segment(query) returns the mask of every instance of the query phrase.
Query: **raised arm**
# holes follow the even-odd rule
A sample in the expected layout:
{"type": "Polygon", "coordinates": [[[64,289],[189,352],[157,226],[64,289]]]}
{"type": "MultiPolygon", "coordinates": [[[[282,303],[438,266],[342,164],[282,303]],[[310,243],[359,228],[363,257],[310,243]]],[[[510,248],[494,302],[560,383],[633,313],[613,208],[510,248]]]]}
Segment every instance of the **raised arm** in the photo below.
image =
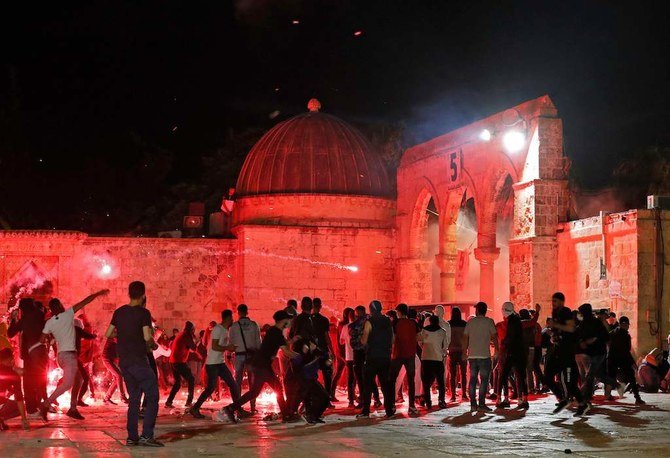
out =
{"type": "Polygon", "coordinates": [[[81,301],[77,303],[72,307],[74,312],[75,313],[82,309],[83,308],[91,302],[97,298],[101,296],[106,295],[109,293],[109,289],[104,289],[88,296],[84,299],[81,301]]]}

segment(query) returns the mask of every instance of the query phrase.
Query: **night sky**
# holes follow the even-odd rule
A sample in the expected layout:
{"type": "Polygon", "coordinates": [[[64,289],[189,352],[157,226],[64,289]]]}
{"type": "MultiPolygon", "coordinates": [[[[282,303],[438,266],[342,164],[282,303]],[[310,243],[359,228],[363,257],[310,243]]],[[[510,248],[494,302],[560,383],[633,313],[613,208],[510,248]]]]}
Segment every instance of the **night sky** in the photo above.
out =
{"type": "MultiPolygon", "coordinates": [[[[196,180],[201,157],[221,145],[229,128],[266,127],[303,111],[309,97],[319,97],[325,110],[355,123],[386,123],[405,126],[405,138],[420,142],[545,93],[551,95],[563,120],[566,152],[584,185],[594,187],[607,184],[612,166],[642,148],[657,144],[670,145],[669,2],[551,1],[445,1],[251,0],[206,2],[93,0],[85,2],[52,2],[42,5],[23,2],[23,11],[3,11],[2,31],[4,52],[0,56],[0,112],[3,121],[0,133],[0,158],[10,150],[28,159],[32,185],[3,191],[0,201],[15,226],[22,226],[21,215],[6,201],[24,201],[37,213],[49,213],[51,208],[77,208],[79,195],[52,183],[77,180],[84,163],[121,170],[136,159],[137,149],[128,147],[130,136],[175,155],[171,180],[178,183],[180,171],[196,180]]],[[[91,199],[115,189],[94,189],[91,199]]]]}

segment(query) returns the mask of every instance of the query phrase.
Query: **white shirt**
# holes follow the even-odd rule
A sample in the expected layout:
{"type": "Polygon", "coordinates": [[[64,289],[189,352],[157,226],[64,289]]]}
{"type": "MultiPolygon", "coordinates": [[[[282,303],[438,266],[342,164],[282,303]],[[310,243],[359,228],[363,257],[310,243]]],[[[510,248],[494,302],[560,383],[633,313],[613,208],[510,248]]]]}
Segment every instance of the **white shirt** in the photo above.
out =
{"type": "Polygon", "coordinates": [[[74,311],[72,307],[63,312],[50,318],[45,324],[43,331],[44,334],[52,334],[57,342],[58,352],[76,351],[76,335],[74,319],[74,311]]]}
{"type": "Polygon", "coordinates": [[[354,359],[353,349],[351,345],[351,340],[349,334],[349,330],[348,325],[343,325],[342,329],[339,337],[341,342],[344,341],[345,351],[345,361],[353,361],[354,359]]]}
{"type": "Polygon", "coordinates": [[[212,330],[210,336],[207,349],[207,354],[206,365],[214,365],[223,363],[223,352],[212,349],[212,342],[218,342],[219,345],[223,346],[227,345],[228,337],[228,330],[224,328],[221,324],[217,324],[212,330]]]}
{"type": "Polygon", "coordinates": [[[422,351],[421,360],[428,361],[443,361],[450,343],[450,338],[444,328],[439,328],[435,331],[429,331],[425,329],[421,330],[422,344],[422,351]]]}

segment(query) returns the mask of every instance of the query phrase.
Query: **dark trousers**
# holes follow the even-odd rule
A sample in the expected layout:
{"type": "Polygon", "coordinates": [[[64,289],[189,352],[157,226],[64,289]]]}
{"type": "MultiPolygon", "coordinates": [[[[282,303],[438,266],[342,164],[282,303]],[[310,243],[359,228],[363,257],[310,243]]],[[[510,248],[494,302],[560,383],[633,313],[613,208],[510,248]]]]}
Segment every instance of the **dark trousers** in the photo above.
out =
{"type": "Polygon", "coordinates": [[[609,377],[606,368],[606,354],[601,354],[599,355],[589,355],[589,366],[585,378],[582,383],[581,391],[583,396],[586,401],[590,401],[592,399],[595,386],[596,379],[600,379],[607,385],[612,386],[616,386],[617,382],[615,377],[609,377]]]}
{"type": "Polygon", "coordinates": [[[342,357],[336,357],[334,361],[336,365],[335,373],[334,374],[330,392],[329,393],[331,397],[335,397],[335,393],[345,368],[346,368],[346,363],[342,357]]]}
{"type": "Polygon", "coordinates": [[[94,396],[94,391],[91,384],[91,378],[88,370],[86,366],[80,361],[78,361],[79,373],[82,381],[81,383],[81,387],[78,394],[78,402],[83,402],[84,397],[90,386],[91,389],[91,395],[94,396]]]}
{"type": "Polygon", "coordinates": [[[148,365],[132,365],[130,366],[121,368],[124,380],[128,391],[129,399],[127,418],[127,425],[128,439],[134,440],[138,440],[138,423],[141,397],[143,392],[144,394],[146,403],[143,421],[142,437],[153,438],[155,425],[158,412],[158,403],[159,395],[157,379],[156,375],[148,365]]]}
{"type": "Polygon", "coordinates": [[[616,379],[619,373],[621,376],[621,381],[625,383],[629,383],[632,392],[637,400],[640,397],[639,388],[636,382],[635,372],[633,368],[634,361],[632,359],[607,357],[607,373],[611,378],[616,379]]]}
{"type": "Polygon", "coordinates": [[[231,395],[233,401],[237,401],[240,396],[240,390],[232,374],[226,364],[222,363],[220,364],[205,365],[205,370],[207,382],[206,388],[200,395],[193,407],[194,410],[198,410],[206,400],[216,389],[218,380],[219,378],[228,385],[231,395]]]}
{"type": "MultiPolygon", "coordinates": [[[[361,398],[362,398],[364,387],[364,372],[365,362],[366,356],[364,348],[363,350],[354,350],[354,372],[356,380],[358,385],[359,391],[361,398]]],[[[373,395],[375,401],[379,402],[380,399],[378,387],[375,381],[373,395]]]]}
{"type": "Polygon", "coordinates": [[[569,351],[562,350],[557,346],[547,355],[544,375],[546,385],[560,401],[567,400],[573,398],[579,403],[583,403],[583,398],[577,384],[578,376],[578,370],[574,354],[569,351]]]}
{"type": "MultiPolygon", "coordinates": [[[[347,388],[348,398],[349,402],[354,402],[357,382],[354,367],[354,361],[346,361],[347,375],[347,388]]],[[[361,390],[359,385],[359,394],[361,390]]]]}
{"type": "Polygon", "coordinates": [[[459,351],[450,351],[448,359],[449,370],[450,388],[452,398],[456,397],[456,384],[458,372],[460,372],[462,395],[463,397],[467,397],[467,362],[463,357],[463,352],[459,351]]]}
{"type": "Polygon", "coordinates": [[[105,399],[110,399],[117,389],[118,387],[122,399],[127,398],[126,391],[124,386],[123,377],[120,369],[115,362],[107,359],[103,359],[103,362],[107,370],[112,377],[112,380],[108,389],[105,396],[105,399]]]}
{"type": "Polygon", "coordinates": [[[387,359],[376,359],[366,358],[363,374],[363,397],[362,414],[369,414],[372,391],[376,386],[375,379],[378,379],[382,389],[382,393],[384,397],[384,406],[387,415],[392,415],[395,409],[395,404],[394,387],[395,383],[390,380],[389,373],[391,360],[387,359]]]}
{"type": "Polygon", "coordinates": [[[47,375],[49,360],[46,346],[40,345],[32,350],[28,355],[24,362],[24,373],[23,377],[24,391],[24,398],[26,406],[26,410],[30,413],[35,412],[40,405],[48,398],[47,393],[47,375]]]}
{"type": "Polygon", "coordinates": [[[282,384],[276,375],[270,367],[264,367],[252,367],[253,375],[253,380],[250,387],[250,390],[229,406],[233,410],[238,410],[245,404],[253,399],[257,398],[266,382],[276,394],[278,405],[283,416],[288,414],[286,402],[283,391],[282,384]]]}
{"type": "Polygon", "coordinates": [[[393,385],[393,389],[395,392],[395,383],[402,367],[405,366],[408,388],[409,406],[413,407],[415,404],[415,357],[413,356],[410,358],[396,358],[391,361],[390,372],[390,380],[393,385]]]}
{"type": "Polygon", "coordinates": [[[181,379],[183,378],[188,384],[188,394],[186,402],[187,405],[191,404],[194,394],[194,387],[195,379],[187,363],[173,363],[171,365],[174,379],[174,383],[166,402],[168,404],[172,403],[176,395],[179,391],[181,387],[181,379]]]}
{"type": "Polygon", "coordinates": [[[445,402],[445,367],[443,361],[423,360],[421,362],[421,376],[423,388],[423,394],[427,408],[432,406],[431,393],[431,388],[434,382],[437,382],[438,390],[438,398],[439,402],[445,402]]]}
{"type": "Polygon", "coordinates": [[[510,375],[513,373],[516,384],[516,391],[519,396],[527,397],[528,393],[526,371],[527,360],[521,355],[514,355],[508,354],[505,358],[501,360],[500,364],[502,364],[500,375],[496,389],[496,393],[500,399],[500,397],[503,387],[507,387],[510,375]]]}
{"type": "Polygon", "coordinates": [[[17,402],[13,400],[8,399],[5,403],[0,406],[0,421],[5,421],[16,417],[20,415],[17,402]]]}
{"type": "Polygon", "coordinates": [[[316,380],[307,380],[301,382],[300,393],[305,409],[305,412],[308,419],[317,419],[322,416],[330,402],[330,395],[320,383],[316,380]]]}
{"type": "MultiPolygon", "coordinates": [[[[150,351],[147,355],[149,366],[152,371],[156,377],[156,381],[158,385],[158,369],[156,361],[153,355],[150,351]]],[[[142,409],[146,408],[147,403],[147,399],[145,394],[142,404],[142,409]]],[[[160,394],[159,397],[160,399],[160,394]]]]}
{"type": "Polygon", "coordinates": [[[319,368],[322,374],[323,379],[324,383],[324,387],[327,393],[331,393],[337,385],[333,383],[333,368],[332,364],[328,365],[325,363],[328,358],[328,352],[324,352],[324,358],[321,359],[319,364],[320,366],[319,368]]]}

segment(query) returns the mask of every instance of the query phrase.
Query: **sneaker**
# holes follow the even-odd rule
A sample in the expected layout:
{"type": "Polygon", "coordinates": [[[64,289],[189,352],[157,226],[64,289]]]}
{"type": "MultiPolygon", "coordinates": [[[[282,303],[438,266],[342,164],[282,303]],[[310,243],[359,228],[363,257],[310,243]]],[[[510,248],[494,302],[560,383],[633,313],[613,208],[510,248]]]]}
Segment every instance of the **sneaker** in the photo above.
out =
{"type": "Polygon", "coordinates": [[[627,385],[629,384],[621,382],[617,387],[617,392],[620,398],[623,398],[627,387],[629,386],[627,385]]]}
{"type": "Polygon", "coordinates": [[[67,411],[66,415],[74,419],[80,420],[84,420],[85,418],[75,409],[71,409],[67,411]]]}
{"type": "Polygon", "coordinates": [[[529,409],[529,405],[528,401],[521,401],[523,402],[519,402],[517,406],[517,409],[521,410],[525,410],[529,409]]]}
{"type": "Polygon", "coordinates": [[[585,415],[590,409],[590,405],[587,403],[583,403],[578,406],[577,410],[574,415],[576,417],[580,417],[585,415]]]}
{"type": "Polygon", "coordinates": [[[250,411],[245,410],[241,408],[238,411],[238,417],[241,419],[245,418],[249,418],[253,416],[255,414],[250,411]]]}
{"type": "Polygon", "coordinates": [[[438,403],[438,407],[441,409],[443,409],[447,408],[447,403],[445,401],[441,401],[438,403]]]}
{"type": "Polygon", "coordinates": [[[363,412],[361,413],[356,415],[356,418],[359,419],[370,418],[370,414],[368,413],[363,413],[363,412]]]}
{"type": "Polygon", "coordinates": [[[496,408],[509,408],[510,406],[510,404],[508,400],[504,400],[497,403],[496,404],[496,408]]]}
{"type": "Polygon", "coordinates": [[[408,414],[411,415],[418,415],[419,413],[418,409],[414,406],[410,406],[408,409],[408,414]]]}
{"type": "Polygon", "coordinates": [[[164,447],[164,444],[160,442],[153,438],[140,437],[138,443],[140,446],[153,447],[164,447]]]}
{"type": "Polygon", "coordinates": [[[563,410],[568,404],[568,400],[562,400],[558,402],[555,408],[552,413],[555,414],[557,414],[563,410]]]}
{"type": "Polygon", "coordinates": [[[635,404],[638,405],[644,405],[647,403],[639,397],[638,396],[635,400],[635,404]]]}
{"type": "Polygon", "coordinates": [[[238,421],[237,417],[235,416],[235,412],[228,406],[223,408],[223,412],[232,423],[237,423],[238,421]]]}
{"type": "Polygon", "coordinates": [[[139,438],[138,440],[127,438],[125,444],[127,446],[138,446],[139,444],[139,438]]]}
{"type": "Polygon", "coordinates": [[[103,398],[103,403],[109,405],[117,405],[117,403],[113,401],[109,398],[105,398],[104,400],[103,398]]]}
{"type": "Polygon", "coordinates": [[[188,412],[190,415],[197,419],[202,419],[207,418],[196,408],[190,408],[188,412]]]}
{"type": "Polygon", "coordinates": [[[491,412],[494,410],[489,407],[485,405],[480,405],[482,406],[478,406],[477,409],[478,412],[491,412]]]}

